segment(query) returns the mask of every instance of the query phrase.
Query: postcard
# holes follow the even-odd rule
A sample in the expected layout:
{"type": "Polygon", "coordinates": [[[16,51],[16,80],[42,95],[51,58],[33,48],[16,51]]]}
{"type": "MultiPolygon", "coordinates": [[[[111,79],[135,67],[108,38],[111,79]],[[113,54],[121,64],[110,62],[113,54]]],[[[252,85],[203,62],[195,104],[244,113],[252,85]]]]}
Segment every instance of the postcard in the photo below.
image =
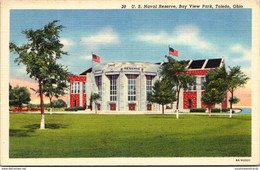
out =
{"type": "Polygon", "coordinates": [[[259,165],[259,54],[259,0],[243,1],[166,1],[60,1],[1,1],[1,161],[1,165],[8,166],[195,166],[232,166],[259,165]]]}

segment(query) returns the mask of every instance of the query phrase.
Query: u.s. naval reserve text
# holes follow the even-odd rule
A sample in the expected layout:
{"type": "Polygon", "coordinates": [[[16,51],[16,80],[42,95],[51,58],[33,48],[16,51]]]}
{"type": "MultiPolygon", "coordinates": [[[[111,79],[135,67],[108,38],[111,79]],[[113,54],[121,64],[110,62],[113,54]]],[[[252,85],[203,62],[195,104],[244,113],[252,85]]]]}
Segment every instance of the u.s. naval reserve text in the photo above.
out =
{"type": "Polygon", "coordinates": [[[170,5],[172,4],[133,4],[129,5],[123,4],[121,6],[122,9],[157,9],[224,9],[239,8],[243,8],[243,5],[239,4],[235,4],[231,5],[227,4],[177,4],[179,5],[174,4],[170,5]]]}

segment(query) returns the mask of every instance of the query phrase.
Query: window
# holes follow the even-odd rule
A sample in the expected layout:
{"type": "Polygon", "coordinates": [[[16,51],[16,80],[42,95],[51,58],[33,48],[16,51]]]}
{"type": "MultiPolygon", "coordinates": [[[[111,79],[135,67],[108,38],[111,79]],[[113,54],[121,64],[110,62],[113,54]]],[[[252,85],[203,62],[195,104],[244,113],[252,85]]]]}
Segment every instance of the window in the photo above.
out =
{"type": "Polygon", "coordinates": [[[196,82],[196,78],[194,78],[193,83],[193,85],[191,86],[189,86],[189,91],[194,90],[196,90],[196,84],[197,86],[196,82]]]}
{"type": "Polygon", "coordinates": [[[74,82],[71,82],[71,93],[74,93],[74,82]]]}
{"type": "Polygon", "coordinates": [[[146,97],[148,100],[148,95],[152,93],[152,82],[153,76],[146,76],[146,97]]]}
{"type": "Polygon", "coordinates": [[[71,93],[79,93],[79,82],[72,82],[71,85],[71,93]]]}
{"type": "Polygon", "coordinates": [[[192,106],[192,99],[189,99],[188,102],[188,107],[191,108],[192,106]]]}
{"type": "Polygon", "coordinates": [[[86,82],[83,82],[83,93],[86,93],[86,82]]]}
{"type": "Polygon", "coordinates": [[[102,100],[102,77],[101,76],[97,76],[96,78],[96,82],[98,89],[98,93],[100,97],[99,100],[102,100]]]}
{"type": "Polygon", "coordinates": [[[80,93],[80,82],[76,83],[78,84],[77,93],[80,93]]]}
{"type": "Polygon", "coordinates": [[[136,101],[136,77],[138,76],[134,75],[129,75],[127,76],[128,78],[128,101],[136,101]]]}
{"type": "Polygon", "coordinates": [[[117,77],[119,76],[115,75],[111,75],[110,77],[109,75],[110,81],[110,101],[116,101],[117,99],[117,77]]]}
{"type": "Polygon", "coordinates": [[[206,81],[205,77],[201,77],[201,90],[204,90],[204,84],[206,81]]]}

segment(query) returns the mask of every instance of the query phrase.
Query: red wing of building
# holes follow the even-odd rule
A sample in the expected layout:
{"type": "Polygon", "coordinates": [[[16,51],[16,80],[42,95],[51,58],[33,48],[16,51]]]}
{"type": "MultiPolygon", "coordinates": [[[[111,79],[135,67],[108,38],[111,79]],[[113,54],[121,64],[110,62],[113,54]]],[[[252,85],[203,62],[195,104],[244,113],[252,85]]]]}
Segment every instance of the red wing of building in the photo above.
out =
{"type": "Polygon", "coordinates": [[[70,107],[77,107],[81,106],[86,107],[86,88],[85,84],[87,80],[86,76],[70,76],[66,79],[70,80],[70,97],[69,95],[70,101],[70,107]],[[80,98],[81,100],[82,98],[82,104],[81,102],[80,98]]]}

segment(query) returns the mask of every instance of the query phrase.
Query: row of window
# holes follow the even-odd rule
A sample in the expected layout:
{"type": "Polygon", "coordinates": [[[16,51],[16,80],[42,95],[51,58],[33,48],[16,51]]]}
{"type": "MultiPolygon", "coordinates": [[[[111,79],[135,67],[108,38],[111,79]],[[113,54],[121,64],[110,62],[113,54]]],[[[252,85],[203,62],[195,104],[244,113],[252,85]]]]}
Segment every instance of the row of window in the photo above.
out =
{"type": "MultiPolygon", "coordinates": [[[[137,75],[128,75],[128,101],[135,101],[136,99],[136,81],[137,75]]],[[[117,80],[118,76],[116,75],[111,75],[110,77],[109,75],[110,83],[110,101],[116,101],[117,99],[117,80]]],[[[146,95],[148,98],[148,95],[152,93],[152,78],[153,80],[154,76],[146,76],[146,95]]],[[[80,82],[72,82],[71,85],[71,92],[72,94],[76,93],[80,93],[80,82]]],[[[102,96],[102,78],[101,76],[97,76],[96,79],[96,83],[98,88],[98,92],[99,96],[102,96]]],[[[194,84],[188,88],[189,91],[194,90],[196,90],[197,83],[196,82],[196,78],[194,78],[194,84]]],[[[204,90],[205,77],[201,77],[201,89],[204,90]]],[[[83,93],[86,93],[86,82],[83,82],[83,93]]],[[[101,97],[100,100],[102,100],[101,97]]]]}
{"type": "MultiPolygon", "coordinates": [[[[194,78],[194,82],[192,86],[189,86],[188,90],[190,91],[195,90],[197,90],[197,85],[196,78],[194,78]]],[[[206,80],[205,77],[201,77],[201,90],[204,90],[204,84],[206,80]]]]}
{"type": "MultiPolygon", "coordinates": [[[[72,94],[79,93],[80,93],[80,82],[71,82],[71,92],[72,94]]],[[[83,93],[86,93],[86,82],[83,82],[83,93]]]]}

